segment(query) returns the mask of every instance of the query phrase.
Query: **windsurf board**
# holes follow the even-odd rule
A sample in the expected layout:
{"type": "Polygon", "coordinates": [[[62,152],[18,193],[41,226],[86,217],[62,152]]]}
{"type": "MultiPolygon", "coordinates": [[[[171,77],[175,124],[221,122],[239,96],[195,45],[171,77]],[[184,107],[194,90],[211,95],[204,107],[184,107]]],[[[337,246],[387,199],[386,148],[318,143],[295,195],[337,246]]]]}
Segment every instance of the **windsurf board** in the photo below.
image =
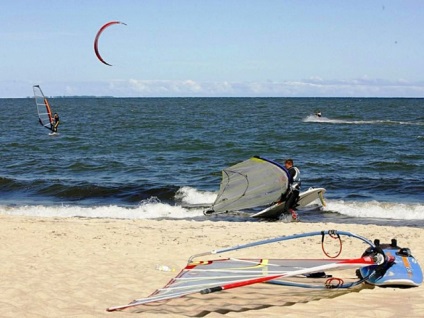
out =
{"type": "MultiPolygon", "coordinates": [[[[366,282],[370,284],[382,287],[416,287],[422,284],[423,280],[423,274],[420,266],[416,259],[412,256],[411,251],[407,248],[402,248],[398,247],[395,240],[392,240],[392,244],[387,244],[381,245],[386,257],[394,258],[394,261],[385,265],[386,267],[382,275],[372,275],[366,279],[366,282]]],[[[371,271],[375,270],[377,266],[368,266],[360,269],[359,272],[362,277],[367,277],[371,271]]]]}
{"type": "MultiPolygon", "coordinates": [[[[320,200],[322,205],[325,206],[324,194],[326,190],[323,188],[311,188],[306,191],[299,194],[299,198],[297,207],[303,207],[313,202],[318,199],[320,200]]],[[[250,216],[256,218],[277,218],[281,214],[284,209],[285,201],[280,203],[276,203],[250,216]]]]}
{"type": "Polygon", "coordinates": [[[324,197],[326,190],[325,188],[309,188],[308,190],[299,194],[299,199],[297,203],[297,207],[303,207],[319,199],[322,205],[325,207],[326,205],[324,197]]]}
{"type": "Polygon", "coordinates": [[[283,212],[285,204],[285,202],[279,202],[281,203],[276,203],[270,206],[263,210],[252,215],[251,216],[251,217],[256,218],[278,218],[281,213],[283,212]]]}

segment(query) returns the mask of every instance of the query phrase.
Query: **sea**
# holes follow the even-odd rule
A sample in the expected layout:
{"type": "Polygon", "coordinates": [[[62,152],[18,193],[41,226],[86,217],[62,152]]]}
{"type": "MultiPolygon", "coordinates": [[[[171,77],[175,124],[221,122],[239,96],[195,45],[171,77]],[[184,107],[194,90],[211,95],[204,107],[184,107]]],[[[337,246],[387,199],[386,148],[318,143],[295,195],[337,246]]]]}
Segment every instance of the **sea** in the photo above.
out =
{"type": "Polygon", "coordinates": [[[127,98],[101,97],[48,97],[52,110],[60,114],[59,135],[53,136],[39,124],[34,98],[0,99],[0,157],[0,214],[42,217],[70,217],[124,219],[183,219],[197,221],[258,222],[271,221],[251,218],[245,213],[232,213],[204,216],[204,206],[212,205],[219,189],[223,169],[256,155],[284,163],[285,159],[292,158],[301,172],[302,189],[325,187],[326,206],[315,203],[298,211],[301,222],[322,223],[326,222],[420,227],[424,225],[424,99],[408,98],[127,98]],[[322,113],[321,119],[314,115],[318,110],[322,113]]]}

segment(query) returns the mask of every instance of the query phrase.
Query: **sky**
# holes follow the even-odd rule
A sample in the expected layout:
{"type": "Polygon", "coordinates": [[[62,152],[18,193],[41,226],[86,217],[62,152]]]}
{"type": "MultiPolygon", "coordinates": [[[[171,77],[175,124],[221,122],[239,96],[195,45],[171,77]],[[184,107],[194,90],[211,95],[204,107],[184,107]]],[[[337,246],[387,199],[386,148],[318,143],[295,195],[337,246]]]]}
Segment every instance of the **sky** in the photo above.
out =
{"type": "Polygon", "coordinates": [[[181,97],[424,97],[424,1],[420,0],[152,0],[104,0],[100,1],[80,0],[3,0],[0,13],[0,98],[18,98],[32,96],[32,85],[39,84],[47,96],[181,97]],[[99,51],[104,60],[113,66],[108,66],[98,61],[93,48],[94,39],[99,28],[110,20],[127,23],[114,25],[106,29],[99,38],[99,51]]]}

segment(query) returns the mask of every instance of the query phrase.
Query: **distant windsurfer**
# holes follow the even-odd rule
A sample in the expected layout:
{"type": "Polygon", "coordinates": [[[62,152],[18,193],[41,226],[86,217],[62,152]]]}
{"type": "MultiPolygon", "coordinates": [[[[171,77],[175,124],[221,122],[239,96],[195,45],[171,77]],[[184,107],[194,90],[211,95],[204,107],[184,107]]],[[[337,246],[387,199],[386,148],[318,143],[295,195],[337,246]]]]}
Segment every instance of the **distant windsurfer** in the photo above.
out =
{"type": "Polygon", "coordinates": [[[322,117],[322,113],[319,111],[315,113],[316,117],[322,118],[320,117],[322,117]]]}
{"type": "Polygon", "coordinates": [[[281,197],[280,201],[285,201],[284,209],[281,213],[280,218],[291,214],[293,220],[297,220],[298,217],[296,211],[296,206],[299,196],[301,184],[300,175],[300,170],[294,166],[293,159],[286,159],[285,162],[285,167],[289,173],[289,189],[287,192],[287,196],[285,192],[281,197]]]}
{"type": "Polygon", "coordinates": [[[55,113],[53,118],[52,125],[52,132],[57,133],[59,124],[60,124],[60,119],[58,113],[55,113]]]}

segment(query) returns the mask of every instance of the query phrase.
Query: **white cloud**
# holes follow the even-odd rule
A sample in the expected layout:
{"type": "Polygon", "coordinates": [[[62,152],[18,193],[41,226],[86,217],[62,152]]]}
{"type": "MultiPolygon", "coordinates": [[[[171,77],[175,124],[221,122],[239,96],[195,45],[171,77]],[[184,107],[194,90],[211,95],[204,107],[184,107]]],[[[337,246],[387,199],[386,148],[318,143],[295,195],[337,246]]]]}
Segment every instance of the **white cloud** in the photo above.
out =
{"type": "MultiPolygon", "coordinates": [[[[424,82],[417,82],[413,83],[403,79],[395,81],[390,81],[379,79],[374,79],[363,76],[362,78],[346,80],[327,80],[317,77],[295,81],[238,82],[212,82],[188,80],[139,80],[135,79],[125,80],[116,80],[105,82],[78,82],[67,83],[52,82],[40,83],[48,96],[70,96],[75,95],[129,97],[420,97],[424,97],[424,82]]],[[[31,90],[31,85],[27,82],[15,82],[0,84],[0,97],[26,97],[31,90]]]]}
{"type": "Polygon", "coordinates": [[[383,80],[363,78],[351,80],[326,81],[320,78],[316,77],[310,79],[295,81],[273,82],[275,81],[259,82],[199,82],[192,80],[173,81],[167,80],[140,80],[132,79],[128,81],[115,81],[112,86],[120,92],[126,91],[129,96],[151,97],[158,96],[176,97],[187,96],[197,96],[216,97],[236,96],[281,97],[348,97],[352,96],[367,97],[424,97],[424,83],[409,83],[404,80],[393,82],[383,80]]]}

